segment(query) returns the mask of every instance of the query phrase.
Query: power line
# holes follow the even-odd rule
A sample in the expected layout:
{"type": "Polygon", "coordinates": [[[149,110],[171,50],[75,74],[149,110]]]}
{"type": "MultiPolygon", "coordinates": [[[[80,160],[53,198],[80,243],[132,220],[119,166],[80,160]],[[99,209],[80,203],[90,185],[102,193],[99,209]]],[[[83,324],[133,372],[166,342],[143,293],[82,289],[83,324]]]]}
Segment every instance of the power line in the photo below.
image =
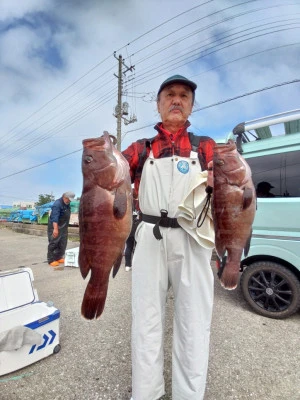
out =
{"type": "MultiPolygon", "coordinates": [[[[215,103],[193,110],[192,113],[198,112],[203,110],[206,109],[214,107],[240,98],[254,94],[275,88],[277,87],[286,85],[294,83],[299,83],[300,79],[296,79],[294,80],[277,84],[260,89],[237,96],[215,103]]],[[[125,132],[125,134],[131,133],[140,130],[150,127],[153,127],[154,123],[147,125],[125,132]]]]}
{"type": "MultiPolygon", "coordinates": [[[[61,129],[59,124],[49,131],[39,138],[35,138],[31,141],[17,149],[14,142],[14,149],[9,153],[5,156],[0,159],[2,160],[8,157],[13,158],[35,145],[39,144],[45,140],[58,133],[62,130],[76,122],[88,114],[92,111],[107,103],[112,97],[111,95],[108,99],[106,94],[101,98],[106,100],[99,103],[98,99],[92,102],[78,113],[76,110],[73,114],[73,116],[68,117],[71,122],[70,124],[68,121],[69,120],[63,121],[63,128],[61,129]],[[93,103],[98,103],[97,107],[93,107],[93,103]]],[[[194,55],[186,57],[188,53],[180,57],[183,58],[184,56],[184,62],[180,61],[175,63],[176,58],[171,60],[172,68],[176,65],[180,64],[185,65],[189,63],[211,54],[215,52],[228,47],[242,42],[248,40],[255,38],[263,35],[256,35],[256,36],[235,42],[212,51],[208,51],[221,45],[217,43],[216,45],[206,49],[204,55],[200,56],[197,54],[196,59],[194,55]],[[190,57],[192,59],[189,61],[190,57]]],[[[26,134],[27,137],[38,129],[51,122],[54,119],[52,118],[36,128],[26,134]]],[[[144,73],[139,76],[141,77],[137,79],[137,83],[141,82],[145,83],[145,77],[147,78],[147,72],[144,73]],[[145,76],[143,79],[142,77],[143,75],[145,76]]],[[[148,75],[150,78],[148,81],[151,80],[151,75],[155,74],[157,77],[157,72],[161,72],[165,70],[165,67],[164,67],[155,71],[155,69],[152,74],[148,75]]],[[[226,35],[216,41],[221,41],[228,37],[233,35],[226,35]]],[[[68,105],[66,108],[60,111],[60,114],[62,114],[70,108],[68,105]]],[[[279,31],[277,30],[275,31],[268,32],[264,34],[270,34],[279,31]]],[[[169,62],[161,65],[163,66],[168,66],[169,62]]],[[[248,36],[250,34],[246,34],[238,37],[248,36]]],[[[57,114],[54,118],[60,117],[57,114]]],[[[232,34],[235,35],[243,31],[232,34]]],[[[292,28],[287,28],[283,30],[291,29],[292,28]]],[[[226,44],[226,40],[223,44],[222,45],[226,44]]],[[[201,46],[199,49],[206,46],[201,46]]],[[[248,29],[254,29],[254,27],[248,29]]]]}
{"type": "MultiPolygon", "coordinates": [[[[44,116],[44,115],[39,118],[26,127],[21,129],[21,130],[13,135],[7,135],[9,136],[1,145],[2,149],[4,145],[4,149],[5,147],[5,143],[11,143],[12,139],[14,139],[23,132],[35,123],[45,117],[44,116]]],[[[60,108],[67,101],[73,98],[83,90],[83,89],[81,89],[77,91],[77,92],[65,99],[55,107],[51,110],[47,112],[47,117],[54,111],[60,108]]],[[[106,70],[106,72],[102,74],[88,84],[84,89],[90,85],[100,78],[104,76],[107,72],[106,70]]],[[[75,101],[63,109],[65,110],[70,109],[74,104],[78,105],[78,101],[75,100],[75,101]]],[[[109,83],[111,83],[114,79],[112,78],[111,80],[106,82],[103,84],[101,84],[100,89],[101,89],[109,83]]],[[[28,133],[27,134],[27,135],[34,132],[35,131],[45,124],[45,123],[37,127],[28,133]]],[[[97,90],[99,89],[99,85],[98,88],[94,88],[92,92],[88,93],[87,96],[89,96],[97,90]]],[[[108,70],[110,71],[113,69],[111,68],[108,70]]],[[[54,119],[58,116],[54,116],[54,118],[52,119],[54,119]]],[[[11,134],[12,130],[8,132],[11,134]]],[[[48,104],[53,101],[51,101],[46,104],[48,104]]],[[[49,119],[46,123],[50,121],[49,119]]],[[[73,107],[72,110],[74,110],[73,107]]],[[[60,95],[56,96],[57,97],[60,95]]]]}
{"type": "MultiPolygon", "coordinates": [[[[226,48],[234,46],[234,45],[242,43],[248,40],[251,40],[256,38],[274,33],[285,31],[289,30],[294,28],[284,28],[284,29],[268,32],[263,34],[257,35],[253,37],[236,42],[227,44],[219,49],[213,50],[209,52],[209,49],[205,51],[205,54],[199,56],[199,54],[188,57],[192,59],[186,62],[186,58],[182,57],[183,59],[179,61],[175,62],[171,62],[167,63],[165,67],[161,68],[160,66],[152,70],[152,72],[147,75],[143,78],[138,78],[136,83],[144,84],[150,81],[155,77],[162,76],[163,74],[170,73],[174,68],[175,65],[178,68],[184,66],[199,60],[210,55],[226,48]]],[[[213,48],[218,46],[218,45],[211,47],[213,48]]]]}
{"type": "MultiPolygon", "coordinates": [[[[205,70],[199,73],[189,76],[189,79],[196,77],[216,69],[221,68],[235,62],[261,54],[265,54],[267,52],[280,49],[299,45],[300,41],[295,43],[291,43],[284,45],[274,47],[262,50],[258,52],[252,53],[242,57],[237,58],[215,66],[205,70]]],[[[144,99],[144,98],[147,94],[148,96],[153,95],[154,92],[136,92],[132,93],[126,92],[126,97],[140,98],[144,99]]],[[[122,134],[122,138],[126,136],[127,131],[124,136],[122,134]]],[[[152,102],[154,101],[154,97],[151,101],[152,102]]],[[[69,136],[64,136],[67,137],[69,136]]]]}
{"type": "Polygon", "coordinates": [[[297,43],[292,43],[280,46],[272,47],[274,48],[265,49],[261,51],[246,55],[247,56],[240,57],[222,64],[210,68],[206,70],[191,76],[189,77],[191,78],[195,78],[193,77],[199,76],[203,74],[222,67],[230,64],[237,61],[251,57],[255,55],[262,54],[264,54],[269,51],[276,50],[287,47],[292,46],[299,45],[300,43],[300,42],[295,42],[297,43]]]}
{"type": "MultiPolygon", "coordinates": [[[[205,16],[195,20],[185,25],[180,27],[180,30],[185,29],[183,28],[189,27],[193,24],[198,23],[202,20],[209,17],[213,17],[212,16],[236,7],[247,4],[247,3],[251,3],[254,1],[259,1],[257,0],[249,0],[244,2],[228,7],[225,8],[206,15],[205,16]]],[[[173,31],[162,37],[161,37],[148,45],[147,46],[143,46],[143,48],[131,55],[135,55],[142,51],[143,51],[154,44],[178,32],[178,28],[175,28],[177,29],[173,31]]]]}
{"type": "MultiPolygon", "coordinates": [[[[258,25],[247,29],[244,29],[238,32],[227,34],[228,33],[237,29],[241,27],[244,27],[250,24],[243,24],[239,26],[232,29],[229,29],[226,33],[227,35],[210,42],[208,45],[213,45],[211,44],[217,43],[225,39],[254,29],[258,27],[261,28],[267,25],[278,23],[287,22],[300,19],[294,18],[292,19],[282,19],[278,21],[274,21],[261,25],[260,22],[266,19],[259,20],[254,22],[258,22],[258,25]]],[[[197,52],[201,49],[207,46],[203,44],[199,47],[195,48],[192,48],[196,45],[194,44],[188,47],[193,49],[191,51],[187,51],[188,49],[186,46],[184,49],[185,53],[178,57],[178,52],[176,52],[176,57],[174,58],[168,57],[172,59],[159,66],[164,65],[171,63],[175,60],[181,58],[185,58],[189,54],[197,51],[197,52]]],[[[158,50],[147,57],[149,59],[154,55],[158,54],[162,51],[175,45],[179,43],[176,41],[163,48],[158,50]]],[[[193,32],[188,37],[197,33],[205,31],[209,28],[214,27],[221,22],[216,23],[208,25],[200,30],[193,32]]],[[[241,37],[252,34],[250,33],[239,36],[241,37]]],[[[255,32],[263,31],[265,29],[261,29],[255,32]]],[[[136,65],[140,64],[138,60],[135,64],[136,65]]],[[[229,19],[225,19],[220,22],[227,21],[229,19]]],[[[144,71],[144,74],[146,74],[148,70],[144,71]]],[[[270,33],[275,33],[278,31],[274,31],[270,33]]],[[[164,57],[164,61],[166,61],[166,57],[164,57]]],[[[180,40],[185,40],[186,37],[180,40]]],[[[209,37],[206,41],[211,39],[209,37]]],[[[141,62],[146,60],[144,58],[141,62]]],[[[266,30],[270,28],[265,28],[266,30]]],[[[203,43],[203,38],[201,42],[203,43]]],[[[215,47],[220,44],[217,44],[215,47]]],[[[214,47],[210,47],[210,49],[212,48],[214,47]]],[[[203,55],[206,56],[206,54],[203,55]]]]}
{"type": "Polygon", "coordinates": [[[10,133],[19,126],[25,122],[30,118],[39,112],[43,109],[49,104],[60,96],[73,86],[80,81],[91,72],[97,68],[98,66],[102,64],[106,61],[112,56],[110,55],[107,57],[102,61],[98,63],[79,78],[60,92],[53,98],[51,99],[41,107],[33,113],[30,115],[24,120],[19,123],[8,132],[9,133],[10,133]]]}
{"type": "MultiPolygon", "coordinates": [[[[271,86],[266,87],[249,92],[227,99],[193,110],[192,114],[193,113],[197,112],[223,104],[254,94],[282,86],[300,82],[300,79],[294,79],[294,80],[286,82],[279,83],[271,86]]],[[[74,151],[39,164],[25,169],[8,175],[0,178],[0,181],[10,177],[39,167],[74,154],[83,150],[79,149],[74,151]]],[[[126,134],[150,127],[153,127],[154,123],[148,125],[128,131],[127,130],[126,134]]]]}
{"type": "MultiPolygon", "coordinates": [[[[82,111],[82,107],[79,112],[72,109],[73,113],[65,120],[59,121],[55,126],[51,127],[45,132],[39,134],[29,142],[16,149],[16,142],[13,143],[14,148],[8,155],[4,155],[4,159],[8,157],[12,158],[27,150],[33,146],[41,143],[65,129],[87,115],[91,112],[105,104],[111,100],[114,92],[110,91],[103,94],[103,96],[99,99],[91,101],[82,111]]],[[[198,54],[188,56],[193,59],[187,62],[188,59],[180,60],[188,54],[173,59],[165,64],[164,68],[158,67],[159,69],[148,73],[140,74],[136,80],[135,79],[136,84],[141,85],[150,81],[156,77],[161,75],[167,71],[165,69],[172,70],[176,64],[180,67],[199,60],[201,58],[214,53],[230,46],[243,42],[242,41],[218,48],[210,52],[209,49],[205,49],[206,53],[199,57],[198,54]],[[173,62],[177,60],[177,63],[173,62]]],[[[59,114],[48,120],[41,125],[22,136],[30,137],[38,130],[51,122],[55,119],[59,118],[59,114]]],[[[108,60],[109,57],[99,63],[84,75],[63,91],[60,93],[62,93],[79,81],[91,71],[101,64],[108,60]]],[[[165,24],[175,18],[194,9],[194,7],[168,20],[152,29],[151,31],[159,28],[160,26],[165,24]]],[[[218,12],[224,11],[240,5],[242,5],[256,1],[256,0],[248,1],[229,7],[224,8],[218,12]]],[[[63,110],[65,113],[71,106],[76,104],[78,107],[78,103],[74,102],[63,110]]],[[[244,13],[234,14],[233,18],[237,17],[244,13]]],[[[272,6],[263,8],[281,7],[281,5],[272,6]]],[[[248,12],[255,12],[262,9],[255,9],[248,12]]],[[[259,35],[245,40],[249,40],[263,35],[259,35]]],[[[92,84],[95,80],[84,87],[83,89],[92,84]]],[[[105,73],[109,72],[113,68],[109,68],[105,73]]],[[[103,76],[103,74],[96,78],[96,80],[103,76]]],[[[82,89],[75,93],[76,96],[82,89]]],[[[199,6],[209,3],[207,2],[199,5],[199,6]]],[[[285,6],[292,5],[284,3],[285,6]]],[[[221,21],[228,20],[228,17],[221,21]]],[[[216,47],[220,46],[220,44],[213,46],[216,47]]],[[[67,98],[71,99],[74,95],[67,98]]],[[[10,135],[10,144],[12,137],[10,135]]],[[[269,34],[274,33],[274,32],[269,32],[269,34]]],[[[100,88],[104,86],[105,85],[101,85],[100,88]]],[[[96,89],[91,92],[94,93],[96,89]]],[[[60,115],[64,113],[61,111],[60,115]]],[[[59,96],[58,94],[55,98],[59,96]]],[[[58,105],[55,109],[59,107],[58,105]]]]}
{"type": "Polygon", "coordinates": [[[0,180],[2,180],[19,174],[25,172],[39,167],[55,161],[59,159],[61,159],[78,152],[83,150],[81,149],[80,149],[55,158],[31,167],[25,169],[8,175],[0,178],[0,180]]]}
{"type": "Polygon", "coordinates": [[[206,106],[198,108],[192,111],[195,112],[203,111],[202,110],[217,106],[231,101],[235,100],[254,94],[264,91],[283,86],[295,83],[299,83],[300,81],[300,79],[294,79],[294,80],[286,82],[279,83],[274,85],[268,86],[262,89],[258,89],[244,94],[233,97],[232,98],[221,101],[218,102],[211,105],[206,106]]]}
{"type": "MultiPolygon", "coordinates": [[[[98,63],[70,85],[64,89],[53,98],[46,103],[36,111],[29,116],[10,130],[8,134],[14,131],[18,127],[25,122],[42,110],[48,105],[58,98],[60,96],[66,92],[84,78],[110,58],[112,56],[107,56],[105,59],[98,63]]],[[[131,44],[150,33],[164,25],[181,16],[207,4],[214,0],[210,0],[205,2],[191,8],[167,20],[141,35],[132,41],[122,48],[126,47],[131,44]]],[[[250,0],[243,2],[233,6],[223,8],[222,10],[217,11],[217,13],[242,5],[259,1],[257,0],[250,0]]],[[[4,142],[6,143],[12,140],[12,135],[8,135],[11,137],[4,142]]]]}
{"type": "MultiPolygon", "coordinates": [[[[198,8],[211,2],[215,0],[210,0],[205,2],[191,8],[181,13],[180,13],[173,17],[167,20],[151,29],[146,32],[127,44],[126,46],[132,45],[132,44],[140,39],[145,36],[170,22],[179,17],[198,8]]],[[[122,47],[115,52],[118,52],[122,50],[125,46],[122,47]]],[[[257,0],[251,0],[254,1],[259,1],[257,0]]]]}
{"type": "MultiPolygon", "coordinates": [[[[100,62],[95,65],[84,74],[68,86],[47,102],[37,110],[31,114],[8,131],[7,135],[8,135],[25,122],[41,111],[47,106],[63,94],[73,87],[84,78],[101,65],[105,62],[110,59],[112,55],[110,54],[100,62]]],[[[189,9],[169,19],[158,25],[141,35],[136,38],[132,41],[126,45],[122,46],[118,51],[119,51],[131,44],[137,41],[148,34],[152,32],[171,21],[195,9],[214,1],[215,0],[210,0],[189,9]]],[[[4,138],[6,135],[3,135],[4,138]]],[[[256,1],[258,0],[251,0],[256,1]]]]}
{"type": "Polygon", "coordinates": [[[52,128],[51,130],[47,132],[41,137],[36,139],[32,142],[31,143],[24,146],[18,151],[13,151],[7,156],[10,156],[10,160],[16,157],[22,152],[26,151],[28,149],[41,143],[65,129],[69,127],[80,120],[81,119],[86,115],[100,107],[104,104],[111,100],[115,98],[115,92],[110,98],[103,102],[99,104],[94,105],[92,109],[90,108],[86,108],[81,111],[81,115],[77,113],[69,118],[69,120],[65,121],[64,120],[64,125],[57,127],[52,128]]]}

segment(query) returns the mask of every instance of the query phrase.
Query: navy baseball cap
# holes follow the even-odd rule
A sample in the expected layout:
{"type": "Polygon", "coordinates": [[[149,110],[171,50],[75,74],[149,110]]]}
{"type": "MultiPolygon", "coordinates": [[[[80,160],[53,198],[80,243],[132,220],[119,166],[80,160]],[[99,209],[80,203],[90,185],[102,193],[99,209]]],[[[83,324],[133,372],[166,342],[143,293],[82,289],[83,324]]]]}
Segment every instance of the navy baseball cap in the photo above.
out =
{"type": "Polygon", "coordinates": [[[193,82],[189,80],[183,76],[179,75],[173,75],[164,81],[161,85],[159,89],[158,94],[159,95],[162,90],[167,86],[178,83],[186,85],[190,87],[193,92],[195,91],[197,87],[196,83],[193,82]]]}

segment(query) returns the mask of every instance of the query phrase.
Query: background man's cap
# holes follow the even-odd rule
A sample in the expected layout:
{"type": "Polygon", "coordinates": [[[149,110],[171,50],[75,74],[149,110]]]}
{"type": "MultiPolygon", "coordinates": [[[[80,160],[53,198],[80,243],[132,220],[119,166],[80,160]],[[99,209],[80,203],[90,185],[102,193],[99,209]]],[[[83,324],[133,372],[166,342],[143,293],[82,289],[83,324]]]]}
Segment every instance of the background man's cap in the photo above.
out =
{"type": "Polygon", "coordinates": [[[263,181],[259,183],[258,183],[257,187],[258,189],[262,189],[264,188],[271,189],[275,187],[273,186],[268,182],[264,181],[263,181]]]}
{"type": "Polygon", "coordinates": [[[75,194],[73,192],[69,191],[67,192],[65,192],[63,196],[69,199],[70,200],[74,200],[75,196],[75,194]]]}
{"type": "Polygon", "coordinates": [[[189,80],[183,76],[179,75],[173,75],[164,81],[161,85],[159,89],[158,94],[159,95],[162,90],[167,86],[172,85],[170,84],[180,83],[189,86],[193,92],[195,91],[197,87],[196,83],[193,82],[189,80]]]}

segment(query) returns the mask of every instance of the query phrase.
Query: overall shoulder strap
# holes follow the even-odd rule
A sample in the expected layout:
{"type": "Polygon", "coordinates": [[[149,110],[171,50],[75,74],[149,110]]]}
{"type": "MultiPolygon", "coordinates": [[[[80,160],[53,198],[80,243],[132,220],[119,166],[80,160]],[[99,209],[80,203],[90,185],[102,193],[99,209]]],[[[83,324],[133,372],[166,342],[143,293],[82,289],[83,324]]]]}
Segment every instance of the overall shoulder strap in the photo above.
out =
{"type": "Polygon", "coordinates": [[[201,141],[205,141],[210,139],[210,137],[206,136],[200,136],[196,135],[191,132],[188,132],[190,142],[192,147],[192,151],[197,152],[198,150],[199,145],[201,141]]]}
{"type": "Polygon", "coordinates": [[[147,149],[151,148],[151,142],[153,141],[154,137],[146,140],[145,139],[143,150],[139,155],[139,159],[137,168],[136,172],[136,176],[141,176],[143,167],[146,160],[148,158],[147,149]]]}

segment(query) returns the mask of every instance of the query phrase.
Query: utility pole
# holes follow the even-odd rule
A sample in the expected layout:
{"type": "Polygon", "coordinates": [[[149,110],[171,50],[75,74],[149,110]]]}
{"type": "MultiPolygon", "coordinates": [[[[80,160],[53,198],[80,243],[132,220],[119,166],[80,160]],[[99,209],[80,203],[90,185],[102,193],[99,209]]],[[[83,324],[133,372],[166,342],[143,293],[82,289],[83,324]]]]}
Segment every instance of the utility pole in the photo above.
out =
{"type": "Polygon", "coordinates": [[[118,61],[118,75],[114,74],[118,80],[118,90],[117,105],[115,108],[115,113],[113,114],[117,119],[117,148],[120,152],[121,148],[121,133],[122,117],[125,124],[133,123],[137,120],[135,116],[132,117],[128,120],[123,116],[128,115],[128,106],[129,106],[127,102],[122,103],[123,85],[123,73],[124,75],[129,71],[133,72],[134,66],[127,67],[125,64],[121,54],[119,57],[116,57],[116,52],[114,52],[114,56],[118,61]],[[125,71],[123,71],[123,67],[126,67],[125,71]]]}

